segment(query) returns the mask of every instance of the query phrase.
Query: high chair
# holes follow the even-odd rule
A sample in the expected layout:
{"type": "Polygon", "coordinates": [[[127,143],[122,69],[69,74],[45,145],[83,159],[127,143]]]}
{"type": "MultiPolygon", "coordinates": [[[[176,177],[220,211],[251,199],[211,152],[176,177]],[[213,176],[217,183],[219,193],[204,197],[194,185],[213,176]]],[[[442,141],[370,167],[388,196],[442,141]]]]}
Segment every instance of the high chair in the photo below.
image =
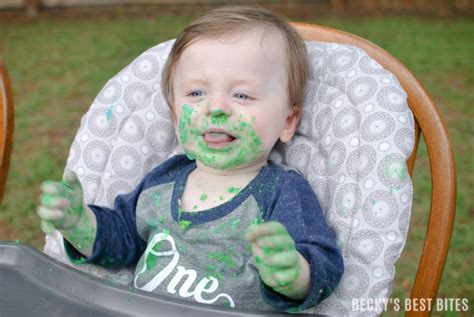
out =
{"type": "MultiPolygon", "coordinates": [[[[439,285],[447,254],[453,226],[456,194],[456,174],[452,146],[446,128],[433,100],[410,71],[391,55],[373,43],[351,34],[322,26],[299,23],[292,23],[306,41],[314,41],[336,43],[357,47],[363,50],[373,59],[394,75],[406,92],[408,104],[414,116],[414,129],[415,133],[413,145],[414,150],[407,160],[407,170],[412,176],[420,134],[423,133],[428,151],[432,181],[431,208],[425,241],[415,281],[411,293],[411,298],[435,298],[439,285]]],[[[123,116],[123,105],[114,98],[117,91],[116,81],[110,80],[101,92],[90,111],[96,114],[94,123],[90,117],[84,116],[78,138],[73,145],[68,163],[69,168],[77,168],[77,152],[82,153],[90,135],[80,134],[87,128],[92,127],[108,137],[108,130],[102,125],[113,124],[118,127],[119,121],[113,119],[113,115],[123,116]],[[108,105],[107,109],[100,105],[108,105]]],[[[6,177],[4,170],[8,170],[9,155],[11,154],[12,118],[12,107],[10,86],[4,67],[0,67],[2,78],[0,85],[0,100],[2,107],[2,131],[2,178],[6,177]]],[[[85,184],[91,184],[85,193],[91,201],[101,194],[106,202],[107,195],[98,176],[83,174],[81,180],[85,184]]],[[[158,87],[154,87],[154,96],[147,96],[146,91],[151,87],[141,89],[138,94],[125,96],[136,108],[140,113],[140,103],[160,95],[158,87]]],[[[122,71],[115,77],[125,81],[130,80],[130,74],[136,74],[138,78],[146,80],[154,74],[141,72],[136,62],[128,68],[122,71]]],[[[49,236],[44,251],[61,260],[60,249],[62,240],[49,236]]],[[[156,62],[149,55],[163,50],[158,46],[151,49],[137,60],[152,66],[156,62]]],[[[332,173],[329,159],[321,163],[317,161],[310,162],[325,173],[332,173]]],[[[168,140],[163,131],[172,131],[172,126],[162,125],[158,133],[162,139],[166,139],[167,144],[175,144],[175,140],[168,140]]],[[[91,162],[95,168],[103,174],[105,180],[113,178],[105,169],[101,162],[91,162]]],[[[317,193],[334,199],[335,188],[331,194],[331,186],[339,186],[327,181],[328,192],[317,193]]],[[[381,133],[365,131],[367,139],[380,139],[381,133]]],[[[405,316],[429,316],[430,312],[407,312],[405,316]]],[[[143,163],[149,165],[163,159],[155,157],[143,163]]],[[[310,165],[309,159],[296,160],[297,164],[310,165]]],[[[398,187],[393,187],[389,180],[385,180],[391,191],[397,192],[398,187]]],[[[394,260],[400,255],[396,252],[388,256],[389,260],[394,260]]],[[[148,112],[142,114],[149,120],[153,119],[154,114],[149,117],[148,112]]],[[[295,154],[283,152],[283,156],[290,157],[295,154]]],[[[399,251],[403,245],[403,241],[396,245],[399,251]]],[[[106,273],[98,275],[104,278],[111,277],[106,273]]],[[[113,145],[117,138],[106,141],[113,145]]],[[[334,132],[346,134],[349,130],[344,130],[334,132]]],[[[130,171],[121,169],[119,173],[125,174],[130,171]]],[[[385,225],[378,222],[374,226],[382,227],[385,225]]],[[[130,190],[128,183],[122,191],[130,190]]],[[[164,50],[169,49],[169,43],[163,46],[164,50]]],[[[306,121],[301,129],[308,129],[306,121]]],[[[161,54],[156,61],[162,63],[161,54]]],[[[278,154],[271,159],[280,159],[278,154]]],[[[106,152],[95,152],[100,156],[106,152]]],[[[335,160],[338,164],[337,150],[335,160]]],[[[120,179],[113,183],[120,184],[120,179]]],[[[409,209],[404,215],[409,216],[409,209]]],[[[352,146],[360,145],[358,141],[352,146]]],[[[157,142],[153,138],[150,143],[157,142]]],[[[87,272],[95,273],[95,269],[87,272]]],[[[361,262],[368,261],[365,257],[361,262]]],[[[158,114],[163,110],[158,108],[158,114]]],[[[302,144],[299,149],[305,149],[302,144]]],[[[127,135],[128,140],[133,136],[127,135]]],[[[393,122],[383,121],[388,124],[393,122]]]]}

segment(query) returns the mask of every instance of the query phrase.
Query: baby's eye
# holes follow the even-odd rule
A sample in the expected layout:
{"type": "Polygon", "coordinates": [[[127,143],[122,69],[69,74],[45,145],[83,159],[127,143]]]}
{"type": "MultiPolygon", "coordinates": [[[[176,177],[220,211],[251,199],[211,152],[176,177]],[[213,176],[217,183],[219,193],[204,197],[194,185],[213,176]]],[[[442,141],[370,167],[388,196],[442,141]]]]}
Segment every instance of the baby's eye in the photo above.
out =
{"type": "Polygon", "coordinates": [[[200,90],[194,90],[196,91],[191,91],[193,92],[189,93],[190,96],[195,97],[200,97],[204,95],[204,92],[200,90]]]}
{"type": "Polygon", "coordinates": [[[250,99],[252,99],[249,96],[244,93],[237,93],[233,95],[235,96],[233,97],[237,97],[235,98],[245,100],[250,99]]]}

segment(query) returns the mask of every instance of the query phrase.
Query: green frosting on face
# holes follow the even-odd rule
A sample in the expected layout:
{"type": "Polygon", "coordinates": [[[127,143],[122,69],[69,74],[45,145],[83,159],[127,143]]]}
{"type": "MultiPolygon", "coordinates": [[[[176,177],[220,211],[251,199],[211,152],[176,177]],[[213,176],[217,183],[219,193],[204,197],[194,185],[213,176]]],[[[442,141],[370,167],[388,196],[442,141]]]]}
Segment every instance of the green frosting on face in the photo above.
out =
{"type": "Polygon", "coordinates": [[[180,134],[180,140],[182,145],[186,144],[188,140],[188,136],[190,135],[190,131],[188,131],[188,130],[191,125],[191,116],[193,112],[192,108],[186,104],[185,103],[182,107],[182,112],[180,118],[179,117],[178,127],[180,134]]]}
{"type": "Polygon", "coordinates": [[[217,169],[227,169],[249,164],[260,159],[265,152],[262,143],[253,126],[255,118],[247,118],[241,115],[238,119],[230,119],[227,114],[221,111],[216,111],[209,116],[200,115],[197,110],[189,105],[184,104],[181,109],[181,113],[178,120],[178,126],[180,141],[183,148],[190,159],[195,159],[209,167],[217,169]],[[223,129],[236,138],[233,142],[222,148],[216,148],[210,147],[204,140],[202,133],[211,126],[223,129]]]}
{"type": "Polygon", "coordinates": [[[216,126],[221,126],[225,125],[228,121],[228,115],[222,111],[216,111],[212,113],[211,118],[211,123],[216,126]]]}

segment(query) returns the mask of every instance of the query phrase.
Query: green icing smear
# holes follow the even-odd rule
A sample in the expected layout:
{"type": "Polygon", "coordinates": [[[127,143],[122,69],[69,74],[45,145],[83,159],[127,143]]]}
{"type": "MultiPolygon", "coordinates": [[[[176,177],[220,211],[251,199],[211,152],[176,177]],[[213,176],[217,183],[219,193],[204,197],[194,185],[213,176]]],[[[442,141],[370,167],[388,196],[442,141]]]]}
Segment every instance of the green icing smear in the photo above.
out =
{"type": "Polygon", "coordinates": [[[116,101],[115,98],[114,98],[111,104],[107,110],[106,113],[106,118],[107,122],[110,122],[113,116],[113,112],[115,101],[116,101]]]}
{"type": "Polygon", "coordinates": [[[151,254],[149,254],[146,259],[146,263],[147,269],[153,268],[156,264],[157,260],[157,257],[151,254]]]}
{"type": "Polygon", "coordinates": [[[183,229],[187,229],[192,223],[191,221],[181,220],[180,222],[179,220],[179,224],[183,229]]]}
{"type": "Polygon", "coordinates": [[[257,225],[263,223],[263,221],[260,215],[258,216],[254,219],[252,223],[253,225],[257,225]]]}
{"type": "Polygon", "coordinates": [[[401,164],[393,164],[389,166],[388,166],[385,171],[385,175],[390,178],[399,180],[403,180],[407,177],[405,169],[401,164]]]}
{"type": "Polygon", "coordinates": [[[241,115],[238,120],[233,120],[225,113],[221,111],[216,111],[209,116],[201,116],[197,110],[187,104],[182,104],[181,113],[178,119],[178,127],[180,142],[187,155],[191,159],[195,159],[201,162],[206,166],[217,169],[227,169],[245,165],[249,163],[257,161],[264,153],[264,147],[253,126],[255,121],[255,117],[248,119],[241,115]],[[220,127],[237,138],[224,148],[217,148],[209,147],[201,134],[211,125],[220,127]]]}
{"type": "Polygon", "coordinates": [[[113,104],[107,109],[106,114],[106,118],[107,122],[110,122],[112,118],[113,114],[113,109],[114,105],[113,104]]]}
{"type": "Polygon", "coordinates": [[[188,140],[188,135],[189,137],[190,133],[188,129],[191,124],[191,116],[194,111],[189,105],[185,104],[182,107],[182,112],[180,118],[179,117],[178,127],[180,134],[181,145],[182,144],[186,144],[188,140]]]}
{"type": "Polygon", "coordinates": [[[225,125],[228,121],[228,116],[225,112],[218,110],[219,111],[214,111],[211,115],[211,122],[213,125],[220,126],[225,125]]]}
{"type": "Polygon", "coordinates": [[[216,266],[212,264],[208,264],[207,267],[207,278],[211,277],[212,276],[218,279],[219,280],[223,280],[223,276],[221,272],[218,270],[217,266],[216,266]]]}
{"type": "Polygon", "coordinates": [[[52,196],[48,194],[44,194],[46,195],[43,195],[41,199],[41,203],[44,205],[50,206],[51,205],[55,202],[56,199],[52,196]]]}
{"type": "MultiPolygon", "coordinates": [[[[147,269],[149,269],[155,266],[158,258],[154,255],[150,253],[149,253],[145,260],[147,269]]],[[[160,252],[160,249],[163,241],[160,241],[153,246],[152,250],[156,253],[160,252]]],[[[166,235],[167,235],[171,232],[166,228],[165,228],[161,231],[166,235]]]]}
{"type": "Polygon", "coordinates": [[[233,254],[232,250],[228,252],[212,252],[208,254],[208,258],[211,259],[213,259],[225,265],[230,268],[234,266],[234,263],[232,258],[233,254]]]}
{"type": "Polygon", "coordinates": [[[208,196],[206,194],[202,194],[200,197],[200,201],[204,201],[203,202],[207,199],[208,196]]]}
{"type": "Polygon", "coordinates": [[[240,193],[241,187],[229,187],[227,190],[227,192],[233,194],[237,194],[239,191],[240,193]]]}
{"type": "Polygon", "coordinates": [[[80,265],[86,263],[86,259],[84,258],[81,258],[77,259],[71,259],[71,261],[73,264],[80,265]]]}
{"type": "Polygon", "coordinates": [[[73,211],[79,215],[79,218],[75,226],[68,230],[61,230],[65,238],[72,243],[76,248],[80,252],[85,249],[91,249],[94,244],[95,239],[96,235],[96,228],[92,224],[81,204],[77,209],[73,211]]]}
{"type": "Polygon", "coordinates": [[[240,223],[240,219],[236,219],[232,221],[230,225],[233,230],[235,230],[238,226],[240,223]]]}
{"type": "Polygon", "coordinates": [[[159,194],[155,193],[154,195],[153,193],[153,199],[156,207],[160,207],[161,205],[161,196],[159,194]]]}

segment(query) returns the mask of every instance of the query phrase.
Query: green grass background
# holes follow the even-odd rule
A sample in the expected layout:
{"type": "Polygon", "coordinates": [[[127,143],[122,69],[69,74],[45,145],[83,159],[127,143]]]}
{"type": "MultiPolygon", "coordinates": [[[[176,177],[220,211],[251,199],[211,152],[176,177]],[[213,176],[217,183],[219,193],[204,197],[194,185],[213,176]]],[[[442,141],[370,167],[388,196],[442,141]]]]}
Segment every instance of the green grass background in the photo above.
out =
{"type": "MultiPolygon", "coordinates": [[[[18,22],[0,21],[0,55],[8,66],[13,84],[16,116],[13,157],[4,201],[0,208],[0,224],[10,229],[0,239],[17,239],[41,248],[44,242],[43,235],[39,228],[39,219],[35,213],[41,180],[61,178],[70,146],[82,116],[105,82],[146,49],[162,41],[175,37],[191,19],[191,17],[161,16],[154,19],[138,18],[99,19],[70,21],[65,20],[18,22]]],[[[474,176],[472,155],[474,127],[473,122],[474,88],[474,47],[473,42],[474,22],[466,20],[450,21],[427,20],[397,17],[361,18],[349,20],[326,19],[305,21],[339,28],[367,38],[390,52],[412,70],[434,97],[447,124],[454,145],[458,174],[457,212],[451,246],[438,296],[469,298],[470,312],[461,315],[471,316],[474,304],[474,272],[473,268],[474,232],[473,228],[474,208],[472,193],[474,176]]],[[[426,148],[421,143],[415,167],[414,184],[414,205],[407,246],[397,266],[396,286],[392,297],[404,298],[409,296],[418,263],[430,205],[430,181],[426,148]]],[[[434,313],[435,316],[459,316],[456,312],[434,313]]],[[[401,314],[393,312],[385,315],[394,316],[401,314]]]]}

